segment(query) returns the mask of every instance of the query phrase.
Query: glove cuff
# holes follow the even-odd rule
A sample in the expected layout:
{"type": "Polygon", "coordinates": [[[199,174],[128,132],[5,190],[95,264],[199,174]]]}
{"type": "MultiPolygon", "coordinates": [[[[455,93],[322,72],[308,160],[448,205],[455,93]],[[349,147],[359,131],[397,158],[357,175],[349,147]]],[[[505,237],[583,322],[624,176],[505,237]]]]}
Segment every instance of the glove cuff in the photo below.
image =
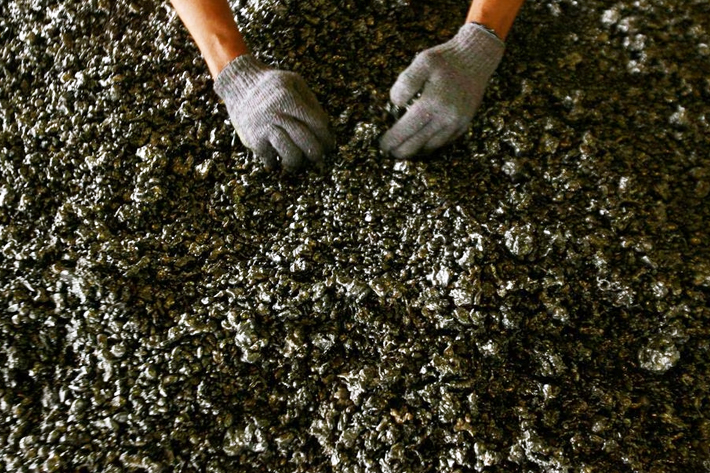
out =
{"type": "Polygon", "coordinates": [[[261,62],[252,55],[247,53],[239,56],[234,59],[224,67],[215,80],[214,85],[214,90],[223,101],[234,100],[239,101],[248,94],[248,90],[250,89],[259,81],[262,74],[270,69],[270,67],[261,62]]]}
{"type": "Polygon", "coordinates": [[[468,65],[471,70],[477,70],[488,77],[494,72],[501,60],[505,49],[505,43],[496,35],[483,26],[477,23],[471,22],[462,26],[449,44],[452,50],[462,62],[468,65]]]}

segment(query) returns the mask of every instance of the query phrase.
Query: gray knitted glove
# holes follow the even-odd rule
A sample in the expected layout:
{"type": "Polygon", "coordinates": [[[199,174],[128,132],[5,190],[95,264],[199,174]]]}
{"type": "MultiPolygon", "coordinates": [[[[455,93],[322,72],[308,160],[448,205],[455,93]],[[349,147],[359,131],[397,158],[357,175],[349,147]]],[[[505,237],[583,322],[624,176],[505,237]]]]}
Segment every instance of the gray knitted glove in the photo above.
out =
{"type": "Polygon", "coordinates": [[[503,54],[505,46],[501,40],[478,24],[468,23],[460,28],[457,34],[448,42],[426,50],[418,54],[410,66],[400,74],[390,92],[390,99],[394,105],[404,107],[421,91],[421,96],[415,100],[404,115],[382,138],[380,144],[382,150],[399,158],[408,158],[420,152],[429,152],[455,139],[466,131],[480,103],[490,77],[497,67],[503,54]]]}
{"type": "Polygon", "coordinates": [[[321,163],[323,155],[334,147],[334,139],[328,125],[328,117],[300,75],[292,72],[275,69],[264,64],[250,54],[244,54],[231,61],[220,73],[215,81],[215,90],[225,103],[231,120],[242,143],[260,157],[267,168],[275,167],[279,156],[284,169],[291,170],[297,168],[304,162],[304,157],[317,164],[321,163]]]}

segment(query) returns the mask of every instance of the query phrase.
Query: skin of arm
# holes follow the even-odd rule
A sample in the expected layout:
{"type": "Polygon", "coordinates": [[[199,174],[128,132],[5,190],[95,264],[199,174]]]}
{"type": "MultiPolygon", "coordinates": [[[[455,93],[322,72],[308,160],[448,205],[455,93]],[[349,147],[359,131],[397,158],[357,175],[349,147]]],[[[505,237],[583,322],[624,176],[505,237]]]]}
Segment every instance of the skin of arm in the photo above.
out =
{"type": "Polygon", "coordinates": [[[479,23],[495,31],[501,40],[505,40],[522,5],[525,0],[473,0],[469,9],[466,22],[474,22],[479,23]]]}
{"type": "MultiPolygon", "coordinates": [[[[227,0],[170,0],[173,6],[203,55],[213,78],[232,60],[240,55],[250,52],[233,18],[232,12],[227,0]]],[[[472,0],[465,22],[476,22],[494,30],[502,40],[506,38],[524,0],[472,0]]]]}
{"type": "MultiPolygon", "coordinates": [[[[203,55],[213,78],[216,78],[225,65],[238,56],[250,52],[234,21],[231,9],[226,0],[170,0],[173,6],[203,55]]],[[[506,38],[524,0],[472,0],[465,22],[477,22],[494,30],[502,40],[506,38]]]]}
{"type": "Polygon", "coordinates": [[[216,78],[225,66],[236,57],[250,52],[234,20],[232,12],[227,0],[171,0],[171,3],[185,26],[190,33],[203,56],[213,78],[216,78]]]}

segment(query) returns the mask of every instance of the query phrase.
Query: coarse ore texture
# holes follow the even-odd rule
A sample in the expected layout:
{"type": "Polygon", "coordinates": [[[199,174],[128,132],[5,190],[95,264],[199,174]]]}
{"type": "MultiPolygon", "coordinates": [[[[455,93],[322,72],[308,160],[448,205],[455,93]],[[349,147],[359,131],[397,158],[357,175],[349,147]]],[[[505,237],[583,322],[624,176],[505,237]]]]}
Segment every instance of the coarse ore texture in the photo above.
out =
{"type": "Polygon", "coordinates": [[[389,87],[417,53],[451,38],[465,17],[467,2],[349,1],[232,2],[233,11],[256,55],[267,63],[301,73],[332,118],[339,145],[324,169],[283,176],[265,171],[237,140],[196,47],[167,2],[88,0],[36,1],[4,0],[0,12],[0,471],[91,472],[699,472],[710,471],[710,204],[710,30],[707,0],[542,1],[526,3],[508,40],[507,51],[468,133],[454,144],[420,160],[400,161],[379,154],[377,139],[393,122],[386,110],[389,87]]]}

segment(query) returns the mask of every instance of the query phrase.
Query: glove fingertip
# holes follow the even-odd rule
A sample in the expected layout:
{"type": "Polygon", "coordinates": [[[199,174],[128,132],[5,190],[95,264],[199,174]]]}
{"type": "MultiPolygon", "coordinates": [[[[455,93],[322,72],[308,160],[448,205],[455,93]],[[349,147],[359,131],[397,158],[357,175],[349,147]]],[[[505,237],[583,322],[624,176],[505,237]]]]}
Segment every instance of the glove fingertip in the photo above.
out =
{"type": "Polygon", "coordinates": [[[281,162],[283,169],[287,172],[293,172],[300,168],[302,164],[303,160],[303,154],[299,149],[298,151],[292,152],[283,153],[281,157],[281,162]]]}
{"type": "Polygon", "coordinates": [[[392,150],[397,145],[397,140],[392,131],[392,129],[390,129],[380,138],[379,143],[380,149],[386,154],[390,154],[392,150]]]}
{"type": "Polygon", "coordinates": [[[275,152],[268,152],[264,153],[261,153],[257,155],[262,163],[262,164],[267,171],[273,171],[277,166],[277,161],[275,152]]]}
{"type": "Polygon", "coordinates": [[[310,130],[318,141],[321,151],[318,155],[322,156],[334,150],[336,144],[334,135],[326,119],[326,121],[320,120],[310,123],[310,130]]]}
{"type": "Polygon", "coordinates": [[[390,91],[390,100],[392,104],[398,107],[405,107],[409,102],[415,96],[417,91],[412,91],[408,85],[403,83],[398,80],[393,86],[390,91]]]}

